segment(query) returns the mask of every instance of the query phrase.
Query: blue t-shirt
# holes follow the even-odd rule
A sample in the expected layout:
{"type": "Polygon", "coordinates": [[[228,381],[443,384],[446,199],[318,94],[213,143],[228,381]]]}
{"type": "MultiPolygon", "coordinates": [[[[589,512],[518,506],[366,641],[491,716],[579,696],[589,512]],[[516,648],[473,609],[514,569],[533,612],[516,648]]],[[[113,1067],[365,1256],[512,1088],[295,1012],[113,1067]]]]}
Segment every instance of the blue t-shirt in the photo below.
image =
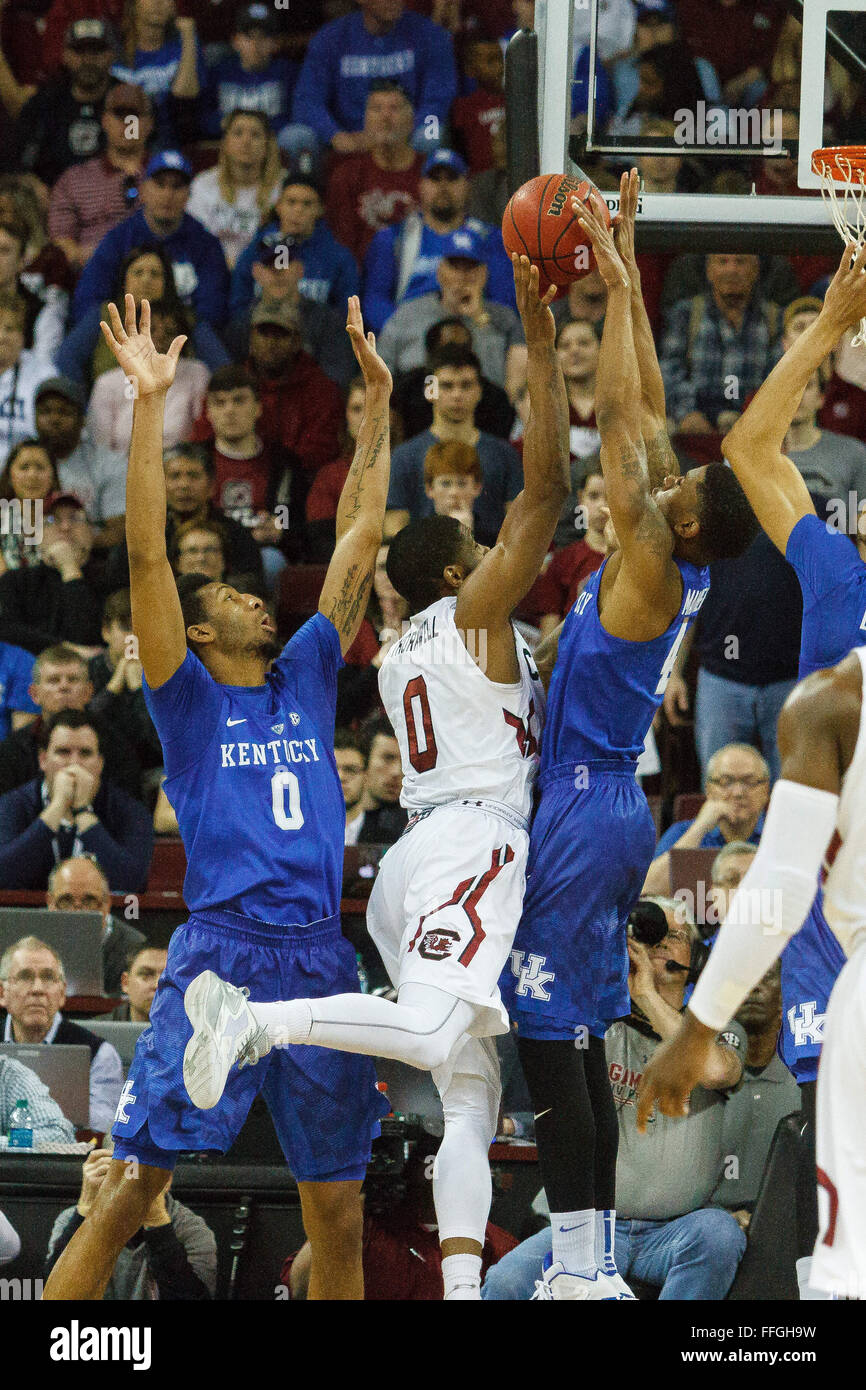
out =
{"type": "Polygon", "coordinates": [[[0,641],[0,739],[5,738],[11,731],[11,711],[21,711],[39,715],[39,707],[31,699],[28,692],[35,660],[31,654],[20,647],[0,641]]]}
{"type": "MultiPolygon", "coordinates": [[[[693,820],[682,820],[672,824],[659,839],[655,854],[656,858],[672,848],[693,823],[693,820]]],[[[727,842],[724,838],[718,826],[705,832],[699,847],[721,849],[727,842]]],[[[761,813],[754,829],[748,839],[747,843],[758,846],[764,825],[764,813],[761,813]]]]}
{"type": "MultiPolygon", "coordinates": [[[[293,242],[293,251],[303,266],[303,276],[298,283],[299,291],[306,299],[334,306],[343,317],[346,312],[348,298],[361,292],[357,265],[351,252],[336,239],[324,220],[319,219],[309,239],[293,242]]],[[[245,312],[262,294],[261,286],[254,280],[252,270],[264,250],[273,255],[274,248],[285,243],[277,221],[270,221],[240,255],[231,276],[229,299],[229,311],[232,318],[245,312]]]]}
{"type": "Polygon", "coordinates": [[[245,72],[236,53],[217,61],[209,70],[207,81],[201,97],[201,127],[203,134],[212,138],[220,138],[223,119],[236,109],[261,112],[269,119],[273,132],[278,133],[289,122],[292,96],[300,69],[300,63],[277,56],[261,70],[245,72]]]}
{"type": "Polygon", "coordinates": [[[598,593],[608,561],[592,574],[566,617],[559,641],[557,657],[550,684],[541,753],[541,774],[566,763],[579,764],[585,760],[612,760],[637,763],[656,710],[660,706],[680,645],[709,592],[709,569],[676,559],[682,579],[683,591],[680,609],[666,631],[657,638],[640,642],[615,637],[604,630],[598,609],[598,593]]]}
{"type": "Polygon", "coordinates": [[[191,651],[170,679],[155,690],[143,685],[147,707],[163,745],[166,771],[165,791],[175,811],[187,858],[184,898],[191,913],[218,908],[277,925],[311,924],[338,913],[341,900],[345,806],[333,752],[337,673],[343,664],[337,632],[328,619],[317,613],[289,640],[261,687],[241,687],[217,683],[191,651]]]}
{"type": "Polygon", "coordinates": [[[791,531],[786,548],[786,558],[797,574],[803,595],[803,609],[799,677],[838,664],[855,646],[866,644],[866,565],[860,558],[855,545],[847,535],[832,529],[815,514],[803,516],[791,531]]]}
{"type": "MultiPolygon", "coordinates": [[[[505,441],[480,431],[476,447],[483,477],[483,488],[474,505],[475,534],[482,544],[493,543],[504,520],[506,505],[516,497],[523,487],[522,463],[515,449],[505,441]]],[[[389,509],[409,510],[411,521],[434,514],[433,502],[426,495],[424,481],[424,459],[429,448],[438,441],[429,429],[399,445],[393,452],[387,505],[389,509]]]]}
{"type": "MultiPolygon", "coordinates": [[[[158,138],[163,143],[173,140],[175,134],[173,126],[171,102],[171,88],[180,65],[182,47],[179,35],[174,35],[156,51],[137,50],[131,63],[119,62],[113,65],[111,72],[113,76],[123,82],[139,86],[149,95],[153,104],[158,138]]],[[[200,89],[204,88],[207,76],[206,68],[202,54],[196,41],[196,67],[200,89]]]]}

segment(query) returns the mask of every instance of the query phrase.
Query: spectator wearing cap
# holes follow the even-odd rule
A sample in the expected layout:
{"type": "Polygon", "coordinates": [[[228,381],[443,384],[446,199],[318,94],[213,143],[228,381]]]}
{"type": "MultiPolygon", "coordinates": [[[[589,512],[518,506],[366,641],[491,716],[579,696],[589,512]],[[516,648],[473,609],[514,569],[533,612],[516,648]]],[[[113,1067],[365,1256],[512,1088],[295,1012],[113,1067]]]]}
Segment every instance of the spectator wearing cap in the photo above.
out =
{"type": "MultiPolygon", "coordinates": [[[[97,447],[116,452],[126,459],[131,437],[134,402],[130,395],[128,378],[119,366],[99,375],[91,393],[86,420],[90,437],[97,447]]],[[[163,439],[165,448],[172,448],[189,437],[203,404],[210,374],[205,364],[195,359],[188,337],[176,366],[175,377],[166,395],[163,439]]],[[[187,321],[182,307],[170,301],[156,301],[151,306],[151,336],[158,352],[166,353],[175,337],[187,334],[187,321]]],[[[114,534],[112,544],[120,538],[114,534]]]]}
{"type": "Polygon", "coordinates": [[[339,161],[328,179],[327,217],[334,234],[342,244],[348,247],[358,262],[362,262],[374,233],[401,220],[417,206],[422,157],[410,144],[414,123],[414,112],[410,99],[400,83],[393,79],[381,78],[371,83],[365,107],[364,129],[368,142],[367,150],[339,161]]]}
{"type": "Polygon", "coordinates": [[[103,237],[85,266],[75,291],[72,318],[76,323],[92,305],[101,304],[112,293],[122,261],[132,248],[156,245],[163,249],[172,266],[176,292],[182,303],[193,308],[198,318],[218,328],[225,319],[228,284],[228,273],[221,245],[216,237],[186,212],[193,169],[178,150],[168,150],[151,157],[140,187],[141,207],[103,237]]]}
{"type": "Polygon", "coordinates": [[[53,375],[53,367],[49,359],[42,357],[33,350],[24,347],[27,318],[27,304],[20,295],[0,290],[0,400],[3,404],[0,410],[0,464],[4,463],[11,449],[20,441],[31,438],[36,432],[34,412],[36,390],[41,382],[53,375]]]}
{"type": "Polygon", "coordinates": [[[436,267],[454,232],[469,230],[481,240],[488,268],[487,297],[513,309],[515,305],[511,265],[504,251],[499,229],[466,217],[469,186],[466,162],[455,151],[440,149],[426,159],[419,187],[420,207],[397,224],[383,229],[372,238],[364,263],[364,316],[369,326],[378,334],[399,304],[438,291],[436,267]]]}
{"type": "Polygon", "coordinates": [[[275,217],[241,254],[232,274],[229,308],[232,319],[250,308],[254,300],[263,296],[274,298],[280,273],[292,261],[299,260],[303,269],[296,283],[301,294],[320,303],[332,304],[343,316],[348,296],[360,293],[358,270],[351,252],[337,241],[324,219],[320,186],[313,176],[294,170],[287,174],[274,209],[275,217]]]}
{"type": "Polygon", "coordinates": [[[121,81],[141,86],[153,102],[159,140],[166,145],[194,136],[197,102],[206,79],[206,69],[197,39],[195,20],[190,17],[177,17],[174,0],[131,0],[125,11],[127,21],[124,31],[123,53],[112,69],[113,75],[121,81]]]}
{"type": "Polygon", "coordinates": [[[0,997],[5,1013],[2,1022],[4,1042],[87,1046],[90,1052],[89,1125],[95,1131],[102,1134],[110,1128],[123,1083],[123,1071],[120,1057],[113,1045],[80,1025],[62,1017],[61,1011],[66,1001],[66,979],[62,961],[54,950],[36,937],[26,936],[10,945],[0,958],[0,997]]]}
{"type": "MultiPolygon", "coordinates": [[[[169,301],[176,308],[181,308],[171,263],[164,249],[155,243],[133,247],[123,258],[117,270],[115,282],[107,299],[122,307],[127,293],[132,295],[137,309],[145,297],[151,304],[169,301]]],[[[108,318],[107,302],[97,302],[90,305],[64,339],[55,357],[56,366],[61,374],[88,388],[103,372],[114,370],[116,362],[102,335],[100,321],[108,318]]],[[[186,306],[189,339],[194,356],[213,370],[231,360],[216,330],[205,320],[196,318],[192,310],[186,306]]]]}
{"type": "Polygon", "coordinates": [[[328,146],[338,155],[354,154],[368,150],[368,137],[364,127],[365,104],[372,80],[398,76],[417,113],[413,142],[418,149],[429,150],[438,144],[447,126],[450,108],[457,95],[457,75],[451,36],[437,24],[405,8],[400,0],[360,0],[359,10],[323,26],[311,38],[294,95],[292,118],[295,125],[286,131],[281,144],[291,153],[328,146]]]}
{"type": "Polygon", "coordinates": [[[292,96],[300,69],[300,63],[277,54],[279,29],[278,20],[273,9],[264,2],[242,6],[235,16],[230,42],[233,52],[210,66],[200,101],[200,127],[203,135],[213,139],[221,135],[226,120],[233,111],[257,111],[266,117],[275,135],[279,136],[290,120],[292,96]]]}
{"type": "Polygon", "coordinates": [[[83,387],[65,377],[51,376],[40,384],[35,397],[35,426],[39,441],[47,447],[55,463],[61,490],[76,497],[94,526],[93,545],[98,549],[105,549],[116,543],[123,533],[125,504],[126,457],[95,441],[85,426],[86,394],[83,387]]]}
{"type": "Polygon", "coordinates": [[[200,172],[192,181],[188,211],[219,238],[229,269],[233,268],[239,255],[249,244],[260,226],[270,219],[272,208],[281,190],[282,174],[277,143],[266,116],[256,111],[237,110],[225,117],[217,166],[200,172]]]}
{"type": "MultiPolygon", "coordinates": [[[[247,366],[261,402],[261,415],[255,432],[267,443],[279,444],[296,458],[301,469],[310,474],[337,456],[343,410],[341,396],[336,386],[301,347],[300,322],[298,316],[285,301],[263,301],[254,309],[251,320],[250,351],[247,366]]],[[[195,435],[198,440],[211,440],[214,430],[206,414],[197,421],[195,435]]]]}
{"type": "MultiPolygon", "coordinates": [[[[0,742],[0,796],[39,775],[39,741],[44,723],[53,715],[64,710],[87,711],[94,692],[86,659],[73,647],[60,643],[43,648],[34,663],[29,693],[38,710],[37,718],[14,731],[0,742]]],[[[107,777],[116,785],[136,798],[141,796],[141,766],[131,745],[112,724],[101,721],[99,713],[93,712],[92,718],[99,723],[100,745],[107,777]]]]}
{"type": "Polygon", "coordinates": [[[38,717],[39,710],[29,693],[35,659],[30,653],[13,644],[0,641],[0,743],[10,733],[31,723],[38,717]]]}
{"type": "Polygon", "coordinates": [[[0,613],[4,622],[14,622],[22,632],[29,629],[29,646],[56,639],[87,646],[99,644],[99,601],[97,595],[97,567],[92,563],[93,531],[80,500],[74,494],[62,493],[53,497],[45,506],[39,563],[8,571],[0,577],[0,613]]]}
{"type": "Polygon", "coordinates": [[[64,859],[50,872],[46,894],[46,908],[51,911],[76,912],[100,912],[103,922],[102,950],[103,972],[103,985],[106,995],[114,997],[120,995],[126,965],[130,952],[140,951],[147,944],[145,935],[121,917],[115,919],[112,914],[109,882],[96,857],[88,853],[64,859]]]}
{"type": "Polygon", "coordinates": [[[154,120],[150,99],[142,89],[127,83],[117,83],[106,96],[101,122],[105,142],[102,153],[66,170],[56,182],[51,192],[48,219],[49,232],[53,240],[63,251],[74,271],[80,271],[101,239],[138,206],[138,188],[144,169],[147,147],[154,130],[154,120]]]}
{"type": "Polygon", "coordinates": [[[510,398],[514,399],[526,378],[526,348],[520,320],[513,310],[485,299],[488,272],[483,239],[468,226],[454,232],[445,240],[435,272],[439,290],[407,301],[399,306],[383,327],[378,344],[379,351],[393,373],[402,374],[423,365],[426,357],[425,338],[431,326],[444,317],[456,317],[466,324],[471,334],[471,346],[481,365],[482,374],[497,385],[506,389],[510,398]]]}
{"type": "Polygon", "coordinates": [[[81,18],[70,24],[66,33],[63,51],[63,71],[55,78],[41,86],[22,108],[15,126],[7,153],[8,166],[19,171],[34,173],[50,187],[68,167],[90,159],[98,153],[103,140],[101,119],[105,98],[111,81],[110,71],[116,55],[116,37],[110,24],[100,18],[81,18]]]}
{"type": "Polygon", "coordinates": [[[68,293],[57,285],[43,285],[41,294],[27,285],[22,277],[27,263],[27,250],[30,231],[25,221],[13,212],[0,216],[0,293],[17,295],[24,300],[26,307],[25,348],[33,350],[39,358],[51,359],[62,341],[68,309],[68,293]]]}
{"type": "Polygon", "coordinates": [[[143,805],[103,777],[104,766],[98,728],[87,713],[66,710],[48,719],[40,732],[40,776],[0,797],[0,887],[46,889],[52,868],[65,859],[89,852],[97,857],[113,892],[141,892],[146,884],[153,844],[150,815],[143,805]]]}

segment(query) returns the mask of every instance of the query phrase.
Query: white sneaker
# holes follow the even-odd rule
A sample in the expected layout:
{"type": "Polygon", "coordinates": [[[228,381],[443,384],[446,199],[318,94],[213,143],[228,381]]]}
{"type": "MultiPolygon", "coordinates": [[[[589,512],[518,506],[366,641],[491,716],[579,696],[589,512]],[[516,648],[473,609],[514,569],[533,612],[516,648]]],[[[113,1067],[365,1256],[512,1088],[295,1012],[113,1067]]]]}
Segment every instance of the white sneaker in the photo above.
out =
{"type": "Polygon", "coordinates": [[[617,1272],[611,1274],[605,1271],[604,1276],[616,1293],[618,1300],[638,1301],[636,1297],[621,1275],[617,1272]]]}
{"type": "Polygon", "coordinates": [[[242,1065],[253,1064],[270,1050],[266,1029],[258,1025],[247,1003],[249,991],[224,982],[214,972],[206,971],[198,975],[184,992],[184,1007],[193,1029],[193,1035],[186,1047],[183,1062],[183,1078],[188,1093],[195,1107],[205,1110],[213,1108],[221,1098],[231,1066],[237,1061],[242,1065]]]}
{"type": "Polygon", "coordinates": [[[597,1270],[593,1276],[585,1276],[568,1273],[560,1262],[553,1263],[548,1255],[543,1265],[541,1280],[536,1281],[535,1290],[530,1301],[559,1301],[563,1300],[586,1301],[617,1301],[620,1295],[614,1289],[610,1277],[597,1270]]]}

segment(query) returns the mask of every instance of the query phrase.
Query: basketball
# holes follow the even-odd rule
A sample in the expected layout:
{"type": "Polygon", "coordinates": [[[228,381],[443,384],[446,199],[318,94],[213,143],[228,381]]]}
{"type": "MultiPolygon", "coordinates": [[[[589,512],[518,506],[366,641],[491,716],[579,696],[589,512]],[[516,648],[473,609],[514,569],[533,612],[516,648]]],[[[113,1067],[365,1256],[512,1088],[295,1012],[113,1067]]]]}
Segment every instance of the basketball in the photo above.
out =
{"type": "Polygon", "coordinates": [[[576,195],[610,226],[610,215],[604,199],[595,185],[588,180],[553,174],[539,176],[522,185],[511,198],[503,214],[502,232],[506,253],[526,254],[539,270],[539,287],[542,293],[548,283],[563,286],[580,279],[595,268],[595,260],[589,240],[572,209],[571,198],[576,195]]]}

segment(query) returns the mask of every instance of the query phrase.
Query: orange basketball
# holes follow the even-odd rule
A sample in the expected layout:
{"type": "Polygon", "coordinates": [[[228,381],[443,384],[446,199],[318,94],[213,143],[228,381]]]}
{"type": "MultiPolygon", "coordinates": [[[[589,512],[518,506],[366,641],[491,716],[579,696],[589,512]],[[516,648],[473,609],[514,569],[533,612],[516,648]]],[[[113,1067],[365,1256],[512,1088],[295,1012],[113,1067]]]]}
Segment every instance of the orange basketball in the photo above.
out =
{"type": "Polygon", "coordinates": [[[507,254],[526,254],[539,270],[540,290],[550,283],[562,286],[581,278],[595,268],[595,259],[587,237],[571,207],[571,198],[576,196],[590,207],[610,227],[611,219],[606,203],[596,186],[588,180],[555,174],[539,176],[522,185],[510,199],[503,216],[502,235],[507,254]]]}

